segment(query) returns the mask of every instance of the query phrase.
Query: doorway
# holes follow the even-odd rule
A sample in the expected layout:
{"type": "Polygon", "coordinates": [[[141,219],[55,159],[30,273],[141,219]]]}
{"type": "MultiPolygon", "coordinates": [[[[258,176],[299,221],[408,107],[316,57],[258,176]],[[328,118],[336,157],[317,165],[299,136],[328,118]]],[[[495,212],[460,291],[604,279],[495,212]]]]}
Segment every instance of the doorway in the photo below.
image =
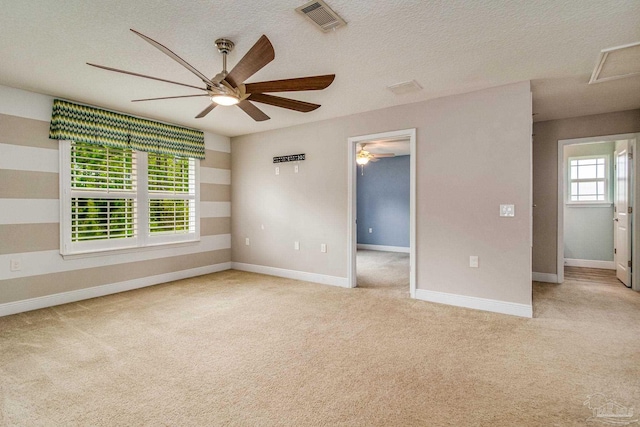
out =
{"type": "Polygon", "coordinates": [[[415,158],[416,132],[415,128],[396,131],[352,137],[348,138],[348,205],[348,273],[348,279],[349,287],[355,288],[358,284],[357,265],[357,231],[358,227],[357,220],[357,174],[361,170],[356,162],[357,150],[361,149],[363,144],[373,144],[383,141],[395,141],[408,140],[409,146],[409,188],[409,267],[409,291],[411,298],[415,298],[416,281],[415,256],[416,251],[415,242],[416,223],[415,212],[415,198],[416,162],[415,158]]]}
{"type": "Polygon", "coordinates": [[[636,160],[631,155],[635,149],[638,134],[621,134],[558,141],[558,217],[557,264],[558,284],[564,281],[565,268],[588,268],[618,270],[619,281],[636,290],[640,289],[639,285],[631,273],[634,260],[637,256],[634,228],[636,214],[633,210],[634,193],[638,191],[635,181],[636,160]]]}

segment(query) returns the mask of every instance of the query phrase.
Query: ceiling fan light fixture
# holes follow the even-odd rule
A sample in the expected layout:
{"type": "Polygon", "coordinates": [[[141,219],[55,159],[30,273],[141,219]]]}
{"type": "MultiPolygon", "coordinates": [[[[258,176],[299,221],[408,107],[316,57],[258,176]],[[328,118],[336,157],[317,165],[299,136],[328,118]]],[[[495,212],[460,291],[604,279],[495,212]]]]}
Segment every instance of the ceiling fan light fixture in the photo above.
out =
{"type": "Polygon", "coordinates": [[[359,165],[365,165],[369,162],[369,158],[364,156],[358,156],[356,159],[356,163],[359,165]]]}
{"type": "Polygon", "coordinates": [[[236,97],[228,95],[215,95],[210,97],[211,101],[219,105],[224,106],[230,106],[235,105],[239,103],[239,99],[236,97]]]}

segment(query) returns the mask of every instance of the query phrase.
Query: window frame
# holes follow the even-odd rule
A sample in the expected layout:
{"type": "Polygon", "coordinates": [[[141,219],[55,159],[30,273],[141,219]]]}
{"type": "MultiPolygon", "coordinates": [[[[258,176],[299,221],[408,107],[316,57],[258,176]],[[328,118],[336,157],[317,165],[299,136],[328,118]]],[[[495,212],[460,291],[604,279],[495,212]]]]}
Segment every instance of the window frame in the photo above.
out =
{"type": "MultiPolygon", "coordinates": [[[[189,200],[193,200],[193,205],[195,209],[193,231],[186,233],[164,233],[152,234],[149,229],[149,202],[155,193],[149,191],[148,184],[148,152],[132,149],[135,159],[134,166],[135,182],[133,191],[104,192],[87,190],[73,190],[71,186],[71,140],[59,140],[60,166],[60,253],[65,258],[92,256],[108,253],[122,253],[164,248],[168,246],[183,244],[191,244],[200,242],[200,159],[189,158],[193,163],[194,182],[193,187],[194,193],[187,196],[189,200]],[[91,240],[82,242],[72,242],[72,217],[71,200],[80,193],[88,198],[115,199],[126,199],[133,198],[135,206],[134,211],[134,236],[125,238],[91,240]]],[[[179,198],[184,199],[184,195],[179,198]]]]}
{"type": "Polygon", "coordinates": [[[193,195],[184,193],[183,194],[157,191],[153,192],[149,190],[148,175],[148,153],[144,152],[143,160],[145,173],[143,173],[145,182],[144,183],[146,190],[144,196],[145,198],[144,203],[146,207],[146,214],[143,221],[146,232],[146,246],[151,246],[193,240],[181,237],[190,235],[195,233],[199,236],[199,192],[200,188],[199,171],[199,160],[194,158],[189,158],[189,162],[193,162],[194,170],[193,195]],[[150,217],[150,203],[151,199],[158,199],[154,196],[161,196],[165,199],[182,200],[194,201],[195,213],[193,233],[180,234],[172,233],[151,233],[149,221],[150,217]]]}
{"type": "Polygon", "coordinates": [[[567,205],[579,207],[580,206],[610,206],[612,203],[611,174],[611,155],[607,154],[598,154],[594,155],[572,156],[567,158],[566,163],[566,198],[565,203],[567,205]],[[602,179],[597,178],[591,179],[571,179],[571,162],[574,160],[588,160],[590,159],[604,159],[604,178],[602,179]],[[571,200],[572,196],[572,182],[599,182],[604,181],[604,200],[598,200],[576,201],[571,200]]]}

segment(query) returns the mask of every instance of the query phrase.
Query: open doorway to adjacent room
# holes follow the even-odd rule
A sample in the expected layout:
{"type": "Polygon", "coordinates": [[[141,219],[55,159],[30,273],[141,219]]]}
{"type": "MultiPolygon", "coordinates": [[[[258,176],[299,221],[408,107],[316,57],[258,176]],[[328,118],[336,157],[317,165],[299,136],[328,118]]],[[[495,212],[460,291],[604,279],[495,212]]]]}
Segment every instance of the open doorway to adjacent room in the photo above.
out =
{"type": "Polygon", "coordinates": [[[349,242],[349,283],[351,287],[375,289],[395,297],[415,297],[415,270],[414,266],[415,252],[415,129],[349,138],[349,225],[351,238],[349,242]]]}
{"type": "Polygon", "coordinates": [[[637,254],[635,246],[635,223],[634,201],[637,188],[635,184],[636,164],[633,154],[636,148],[637,134],[625,134],[600,137],[559,140],[558,157],[558,282],[562,283],[566,276],[567,280],[614,281],[638,291],[639,287],[632,268],[637,254]]]}

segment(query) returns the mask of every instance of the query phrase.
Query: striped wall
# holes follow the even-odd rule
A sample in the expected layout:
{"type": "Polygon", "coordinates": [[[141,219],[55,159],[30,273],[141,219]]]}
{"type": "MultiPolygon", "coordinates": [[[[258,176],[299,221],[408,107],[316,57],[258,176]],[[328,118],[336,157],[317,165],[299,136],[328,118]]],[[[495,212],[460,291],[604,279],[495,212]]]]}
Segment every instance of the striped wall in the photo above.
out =
{"type": "Polygon", "coordinates": [[[229,138],[205,132],[206,158],[200,162],[201,242],[180,244],[169,247],[138,250],[123,253],[62,259],[59,251],[60,239],[59,162],[58,142],[48,139],[49,122],[52,102],[50,97],[0,86],[0,316],[134,288],[230,268],[231,192],[231,159],[229,138]],[[20,271],[11,271],[11,262],[17,260],[21,265],[20,271]]]}

